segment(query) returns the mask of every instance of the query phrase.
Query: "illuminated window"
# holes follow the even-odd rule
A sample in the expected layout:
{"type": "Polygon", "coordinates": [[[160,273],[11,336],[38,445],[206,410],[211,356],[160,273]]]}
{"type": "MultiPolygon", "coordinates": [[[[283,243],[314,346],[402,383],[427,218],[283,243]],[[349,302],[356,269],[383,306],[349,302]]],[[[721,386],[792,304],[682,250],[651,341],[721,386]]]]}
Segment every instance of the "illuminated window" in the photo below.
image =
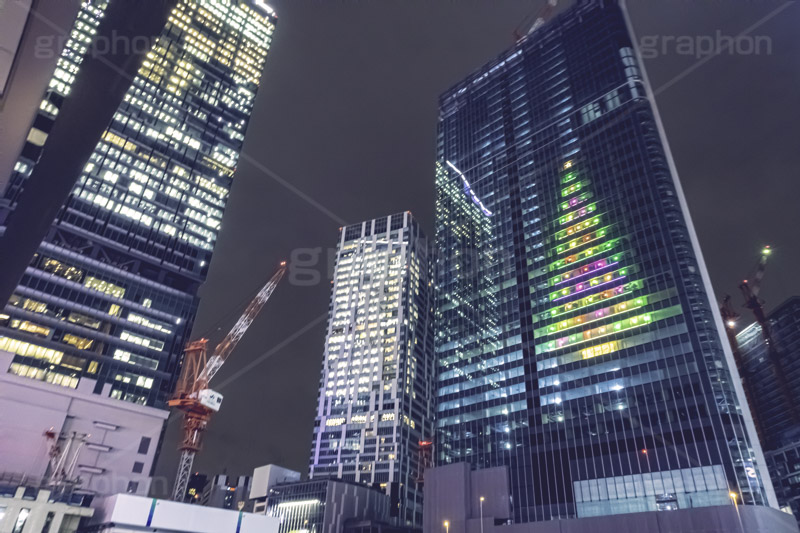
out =
{"type": "Polygon", "coordinates": [[[93,340],[78,336],[70,334],[64,334],[62,340],[66,343],[74,346],[82,350],[86,350],[90,349],[93,344],[93,340]]]}
{"type": "Polygon", "coordinates": [[[123,331],[120,336],[120,339],[129,342],[154,350],[159,351],[163,350],[164,346],[163,342],[158,340],[138,335],[128,331],[123,331]]]}
{"type": "Polygon", "coordinates": [[[83,275],[83,271],[75,267],[63,263],[55,259],[44,257],[41,265],[43,270],[60,276],[71,281],[79,281],[83,275]]]}
{"type": "Polygon", "coordinates": [[[68,317],[67,320],[72,323],[84,326],[89,328],[96,329],[100,329],[102,322],[86,315],[79,313],[75,312],[71,312],[68,317]]]}
{"type": "Polygon", "coordinates": [[[11,320],[10,327],[16,329],[44,337],[48,337],[51,333],[51,329],[28,321],[11,320]]]}
{"type": "Polygon", "coordinates": [[[121,287],[88,275],[85,280],[84,285],[89,288],[112,296],[116,298],[123,298],[125,293],[125,289],[121,287]]]}
{"type": "Polygon", "coordinates": [[[58,351],[10,338],[6,337],[0,337],[0,350],[7,351],[17,355],[31,357],[45,360],[53,364],[57,364],[61,362],[63,356],[63,352],[58,351]]]}

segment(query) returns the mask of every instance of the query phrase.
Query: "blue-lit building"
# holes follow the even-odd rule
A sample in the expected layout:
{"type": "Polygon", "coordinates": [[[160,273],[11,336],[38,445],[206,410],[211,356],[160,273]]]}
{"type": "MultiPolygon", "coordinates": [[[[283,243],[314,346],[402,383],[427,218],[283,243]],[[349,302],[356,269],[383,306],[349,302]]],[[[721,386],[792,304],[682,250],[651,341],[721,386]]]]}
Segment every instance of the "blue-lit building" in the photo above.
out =
{"type": "Polygon", "coordinates": [[[760,325],[756,323],[750,325],[737,335],[737,341],[742,359],[744,373],[752,390],[754,415],[759,419],[767,464],[781,508],[790,509],[796,518],[800,519],[800,424],[797,419],[800,402],[800,297],[795,296],[778,305],[767,317],[773,345],[772,358],[760,325]]]}
{"type": "Polygon", "coordinates": [[[436,350],[438,379],[436,462],[440,465],[465,461],[479,468],[508,465],[514,522],[522,522],[730,504],[732,492],[740,505],[775,505],[775,498],[728,346],[683,195],[624,8],[617,1],[580,1],[442,95],[437,140],[436,244],[438,249],[436,350]]]}
{"type": "MultiPolygon", "coordinates": [[[[275,12],[261,0],[180,0],[147,54],[122,101],[95,148],[8,304],[0,312],[0,350],[14,354],[11,373],[65,387],[77,388],[82,378],[91,378],[96,393],[129,402],[163,408],[173,388],[183,347],[191,330],[198,304],[197,290],[206,277],[276,21],[275,12]]],[[[63,102],[67,99],[106,10],[112,0],[83,2],[0,203],[0,233],[40,156],[63,102]]]]}

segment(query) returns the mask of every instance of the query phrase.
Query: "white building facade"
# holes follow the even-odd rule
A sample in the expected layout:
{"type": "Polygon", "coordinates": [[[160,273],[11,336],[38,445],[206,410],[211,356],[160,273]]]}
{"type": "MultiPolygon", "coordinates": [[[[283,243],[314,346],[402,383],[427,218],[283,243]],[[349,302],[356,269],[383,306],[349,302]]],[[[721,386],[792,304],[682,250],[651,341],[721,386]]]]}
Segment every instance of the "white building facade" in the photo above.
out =
{"type": "Polygon", "coordinates": [[[107,533],[159,532],[164,533],[278,533],[278,518],[250,513],[209,507],[123,494],[99,500],[94,517],[90,521],[88,527],[92,532],[107,533]]]}
{"type": "Polygon", "coordinates": [[[328,326],[310,465],[310,479],[331,478],[380,485],[391,497],[392,517],[402,524],[421,525],[421,491],[415,482],[419,473],[420,443],[432,437],[433,342],[432,335],[432,281],[428,241],[409,211],[340,228],[328,326]]]}
{"type": "Polygon", "coordinates": [[[121,492],[146,495],[151,485],[151,473],[163,425],[168,415],[168,411],[121,401],[109,397],[110,383],[104,389],[105,395],[93,393],[94,383],[88,379],[82,379],[77,389],[53,386],[47,383],[21,377],[8,372],[14,355],[0,351],[0,464],[0,473],[19,474],[40,478],[48,476],[48,442],[43,433],[51,429],[59,438],[62,448],[72,433],[85,438],[85,443],[75,457],[74,474],[83,480],[77,490],[94,495],[109,495],[121,492]]]}

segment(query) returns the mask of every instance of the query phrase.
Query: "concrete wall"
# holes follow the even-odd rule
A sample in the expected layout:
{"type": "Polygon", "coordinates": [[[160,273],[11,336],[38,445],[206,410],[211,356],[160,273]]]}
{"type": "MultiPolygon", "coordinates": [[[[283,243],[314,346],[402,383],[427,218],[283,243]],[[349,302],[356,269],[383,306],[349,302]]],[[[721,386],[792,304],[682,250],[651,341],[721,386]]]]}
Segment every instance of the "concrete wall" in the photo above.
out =
{"type": "Polygon", "coordinates": [[[182,533],[277,533],[279,522],[276,518],[230,510],[220,509],[124,494],[118,494],[97,502],[97,510],[89,525],[92,530],[104,533],[127,533],[131,531],[152,531],[182,533]]]}
{"type": "Polygon", "coordinates": [[[300,481],[301,477],[301,473],[275,465],[265,465],[254,469],[250,486],[249,499],[266,498],[271,487],[279,483],[300,481]]]}
{"type": "Polygon", "coordinates": [[[50,428],[63,433],[76,432],[89,434],[88,444],[80,451],[75,472],[84,480],[82,487],[103,495],[109,495],[128,491],[130,481],[138,484],[135,494],[147,495],[151,481],[150,474],[164,423],[168,415],[167,411],[138,405],[106,397],[109,391],[105,390],[105,396],[91,393],[94,387],[93,380],[82,378],[78,390],[62,387],[7,373],[13,355],[0,351],[0,472],[27,474],[38,478],[45,475],[48,461],[46,441],[42,433],[50,428]],[[143,437],[151,439],[146,453],[138,453],[143,437]],[[141,473],[134,473],[135,465],[137,470],[141,467],[141,473]]]}
{"type": "Polygon", "coordinates": [[[511,515],[509,486],[507,468],[501,467],[472,471],[470,465],[463,462],[425,470],[423,532],[444,533],[444,520],[450,522],[450,532],[465,531],[480,531],[481,502],[479,498],[484,497],[483,507],[484,530],[494,523],[494,519],[508,519],[511,515]]]}
{"type": "Polygon", "coordinates": [[[54,516],[50,526],[50,532],[69,533],[74,532],[81,517],[87,517],[92,516],[94,510],[90,508],[73,506],[62,503],[48,502],[51,494],[49,490],[38,490],[35,499],[22,498],[26,491],[25,487],[19,487],[12,498],[0,498],[0,508],[3,508],[3,513],[0,519],[0,533],[12,533],[22,510],[27,512],[27,518],[24,523],[22,533],[41,533],[48,514],[52,512],[54,516]],[[72,527],[67,526],[72,523],[72,527]]]}
{"type": "Polygon", "coordinates": [[[341,533],[345,523],[348,519],[368,519],[378,521],[390,521],[390,498],[382,492],[368,486],[359,484],[334,481],[329,481],[325,509],[324,525],[321,533],[341,533]]]}

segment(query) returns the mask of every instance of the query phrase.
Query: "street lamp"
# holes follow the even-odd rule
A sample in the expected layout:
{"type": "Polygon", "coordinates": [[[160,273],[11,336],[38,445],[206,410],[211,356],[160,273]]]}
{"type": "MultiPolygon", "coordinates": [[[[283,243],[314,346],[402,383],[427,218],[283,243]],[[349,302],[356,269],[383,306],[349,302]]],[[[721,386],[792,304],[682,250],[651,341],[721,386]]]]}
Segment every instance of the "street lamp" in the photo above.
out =
{"type": "Polygon", "coordinates": [[[480,507],[480,529],[481,533],[484,533],[483,511],[483,504],[485,500],[485,499],[482,495],[479,499],[480,507]]]}
{"type": "Polygon", "coordinates": [[[739,509],[738,508],[738,494],[734,492],[729,492],[729,496],[732,500],[736,510],[737,516],[742,533],[745,533],[739,509]]]}
{"type": "Polygon", "coordinates": [[[443,524],[444,524],[445,530],[446,533],[449,533],[449,528],[450,524],[448,520],[445,520],[443,524]]]}

